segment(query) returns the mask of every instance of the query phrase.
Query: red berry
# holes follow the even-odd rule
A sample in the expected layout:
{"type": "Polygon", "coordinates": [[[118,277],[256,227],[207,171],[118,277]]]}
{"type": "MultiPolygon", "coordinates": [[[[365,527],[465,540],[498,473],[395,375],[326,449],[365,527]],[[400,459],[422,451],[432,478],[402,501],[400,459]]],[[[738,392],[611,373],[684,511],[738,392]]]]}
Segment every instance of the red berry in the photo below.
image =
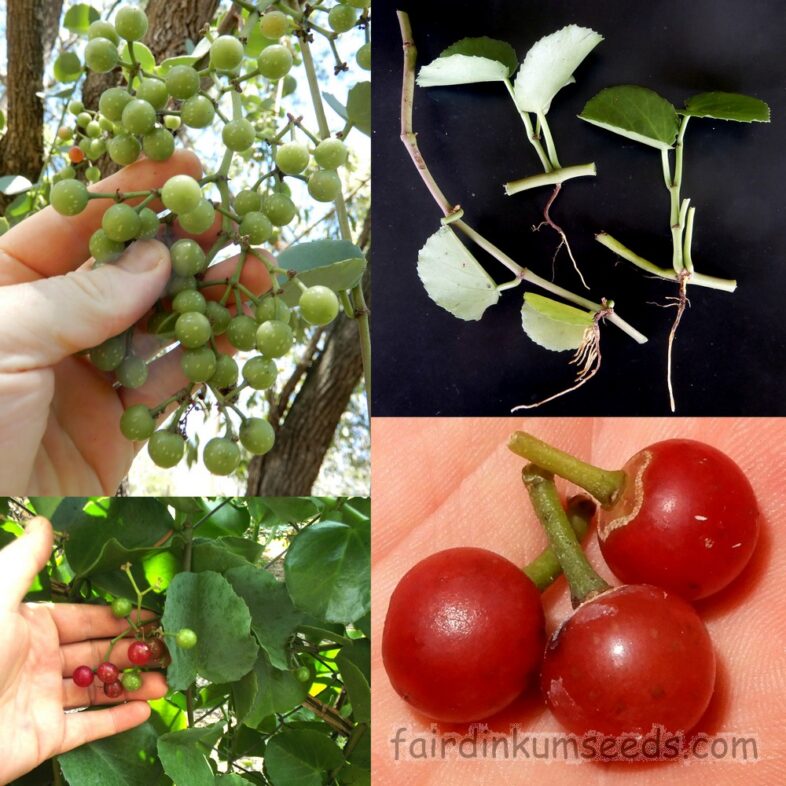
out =
{"type": "Polygon", "coordinates": [[[118,698],[123,692],[123,688],[119,681],[104,684],[103,689],[106,696],[110,698],[118,698]]]}
{"type": "Polygon", "coordinates": [[[85,157],[85,154],[79,147],[75,146],[69,149],[68,156],[70,161],[74,164],[78,164],[84,161],[85,157]]]}
{"type": "Polygon", "coordinates": [[[730,458],[715,448],[696,441],[675,439],[656,443],[633,456],[624,467],[627,478],[624,490],[611,507],[600,511],[598,527],[599,541],[604,558],[616,576],[624,582],[653,584],[692,600],[708,596],[724,588],[741,572],[750,559],[758,538],[759,512],[754,493],[746,476],[730,458]]]}
{"type": "Polygon", "coordinates": [[[655,723],[669,732],[688,731],[697,724],[709,704],[715,681],[715,659],[709,635],[696,611],[682,599],[659,588],[645,585],[629,585],[612,590],[584,603],[552,636],[546,648],[541,675],[541,686],[549,706],[560,723],[577,735],[593,731],[606,735],[647,734],[655,723]]]}
{"type": "Polygon", "coordinates": [[[385,623],[382,646],[383,661],[393,688],[413,707],[433,719],[450,722],[469,722],[489,717],[509,704],[528,686],[540,663],[544,641],[544,617],[539,593],[533,584],[512,562],[490,551],[474,548],[454,548],[437,553],[418,563],[401,580],[392,595],[385,623]]]}
{"type": "Polygon", "coordinates": [[[94,674],[92,669],[85,665],[77,667],[73,673],[72,678],[75,684],[79,687],[85,688],[91,686],[94,680],[94,674]]]}
{"type": "Polygon", "coordinates": [[[96,668],[96,674],[100,681],[104,683],[105,685],[115,683],[119,680],[119,670],[117,666],[110,662],[103,662],[96,668]]]}
{"type": "Polygon", "coordinates": [[[169,654],[164,640],[160,638],[152,638],[148,643],[151,655],[151,659],[156,661],[160,660],[165,656],[169,654]]]}
{"type": "Polygon", "coordinates": [[[152,655],[150,646],[146,643],[141,641],[135,641],[129,646],[128,657],[131,662],[132,663],[139,666],[145,666],[151,659],[152,655]]]}

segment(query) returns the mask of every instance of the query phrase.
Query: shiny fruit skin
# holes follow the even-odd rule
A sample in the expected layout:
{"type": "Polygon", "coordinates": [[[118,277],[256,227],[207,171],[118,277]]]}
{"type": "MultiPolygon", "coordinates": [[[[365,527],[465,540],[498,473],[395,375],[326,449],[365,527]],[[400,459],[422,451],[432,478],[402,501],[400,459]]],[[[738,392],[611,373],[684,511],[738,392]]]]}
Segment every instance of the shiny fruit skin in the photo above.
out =
{"type": "Polygon", "coordinates": [[[598,525],[599,541],[604,558],[616,576],[625,583],[647,583],[661,587],[691,600],[707,597],[724,588],[741,572],[750,559],[758,539],[759,513],[753,489],[741,469],[727,456],[715,448],[697,441],[674,439],[653,444],[630,459],[623,469],[629,479],[626,490],[611,508],[600,511],[598,525]],[[633,511],[635,516],[626,524],[622,523],[633,511]]]}
{"type": "Polygon", "coordinates": [[[455,548],[436,553],[419,562],[402,578],[392,594],[385,622],[382,646],[383,661],[393,688],[415,709],[434,720],[449,722],[470,722],[487,718],[507,706],[523,692],[531,682],[541,661],[545,636],[544,619],[540,596],[534,585],[512,562],[492,552],[476,548],[455,548]]]}
{"type": "Polygon", "coordinates": [[[557,720],[572,733],[583,734],[592,731],[611,736],[649,733],[654,723],[660,725],[669,733],[687,732],[697,724],[709,704],[715,684],[715,658],[709,634],[695,610],[679,596],[649,585],[627,585],[606,592],[585,603],[552,635],[546,648],[541,675],[541,688],[548,704],[557,720]]]}
{"type": "Polygon", "coordinates": [[[144,666],[151,660],[152,654],[150,647],[147,643],[140,641],[135,641],[130,644],[128,651],[128,658],[133,665],[144,666]]]}

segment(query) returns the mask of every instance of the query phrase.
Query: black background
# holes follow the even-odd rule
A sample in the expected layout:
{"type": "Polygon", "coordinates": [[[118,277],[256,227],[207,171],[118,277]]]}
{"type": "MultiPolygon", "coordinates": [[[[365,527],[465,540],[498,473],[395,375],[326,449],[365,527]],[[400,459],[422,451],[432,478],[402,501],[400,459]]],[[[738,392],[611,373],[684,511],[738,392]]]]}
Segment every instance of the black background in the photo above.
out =
{"type": "MultiPolygon", "coordinates": [[[[675,311],[654,306],[675,293],[676,285],[649,278],[593,241],[594,232],[604,229],[662,267],[671,268],[668,194],[663,183],[659,152],[577,120],[584,103],[604,87],[631,82],[655,89],[679,107],[689,95],[713,89],[753,94],[771,104],[773,123],[741,124],[694,118],[687,130],[683,192],[696,208],[693,257],[698,272],[738,279],[739,289],[732,295],[699,287],[688,287],[692,305],[683,318],[674,351],[674,381],[679,415],[786,415],[786,314],[786,208],[786,23],[781,2],[725,0],[639,0],[438,2],[374,0],[372,153],[374,233],[373,312],[374,416],[505,415],[517,404],[536,401],[572,383],[570,353],[552,353],[531,343],[519,325],[523,287],[506,292],[478,323],[458,320],[429,300],[415,272],[418,251],[438,228],[441,215],[415,170],[399,137],[402,55],[395,8],[410,12],[420,66],[432,61],[446,46],[463,37],[486,35],[511,42],[521,59],[536,39],[570,23],[591,27],[606,37],[576,72],[577,83],[559,92],[548,116],[562,166],[596,161],[599,177],[567,181],[553,210],[554,219],[565,228],[592,292],[586,294],[564,254],[557,259],[556,282],[578,294],[616,299],[618,313],[651,339],[642,347],[608,323],[602,330],[603,369],[584,388],[529,413],[544,415],[657,415],[669,413],[665,377],[666,339],[675,311]]],[[[414,125],[424,157],[448,199],[463,205],[468,222],[521,264],[548,278],[557,237],[548,229],[532,233],[551,188],[505,197],[503,182],[543,171],[504,86],[497,83],[416,90],[414,125]]],[[[470,243],[471,250],[499,283],[511,278],[507,270],[470,243]]]]}

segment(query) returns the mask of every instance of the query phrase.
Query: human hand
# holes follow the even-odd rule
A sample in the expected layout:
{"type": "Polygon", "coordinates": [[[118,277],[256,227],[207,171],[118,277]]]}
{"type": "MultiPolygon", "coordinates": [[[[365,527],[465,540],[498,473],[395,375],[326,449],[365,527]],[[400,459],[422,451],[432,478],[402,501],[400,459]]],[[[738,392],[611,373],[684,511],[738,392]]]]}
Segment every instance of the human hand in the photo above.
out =
{"type": "MultiPolygon", "coordinates": [[[[383,786],[406,782],[413,784],[525,783],[562,786],[636,779],[636,783],[651,786],[675,782],[675,768],[682,764],[585,763],[577,767],[525,757],[461,759],[455,754],[446,760],[410,759],[395,762],[392,741],[399,727],[407,727],[407,741],[418,731],[430,741],[430,720],[412,711],[390,686],[381,659],[382,630],[391,592],[406,571],[429,554],[459,545],[488,548],[523,566],[540,552],[546,542],[520,479],[525,461],[511,453],[505,445],[511,433],[520,428],[597,465],[616,470],[639,449],[662,439],[681,437],[702,440],[724,451],[744,469],[754,487],[762,514],[762,530],[756,553],[741,575],[722,592],[696,605],[712,637],[719,665],[714,697],[697,730],[711,734],[725,733],[757,739],[758,762],[741,769],[737,762],[690,759],[690,782],[709,776],[715,785],[775,783],[786,751],[782,730],[782,707],[786,694],[782,677],[782,660],[786,644],[786,612],[780,599],[786,575],[786,549],[772,542],[771,528],[784,512],[782,466],[786,424],[777,419],[529,419],[376,419],[372,429],[372,443],[385,448],[374,452],[374,519],[372,557],[372,668],[373,696],[372,764],[376,782],[383,786]]],[[[509,733],[512,724],[520,724],[519,735],[564,733],[534,689],[487,724],[494,732],[509,733]]],[[[562,578],[543,595],[548,635],[572,613],[566,584],[562,578]]],[[[585,542],[589,560],[609,583],[619,584],[604,564],[593,532],[585,542]]],[[[439,728],[466,733],[466,725],[439,728]]]]}
{"type": "MultiPolygon", "coordinates": [[[[98,687],[78,688],[70,677],[77,666],[85,664],[93,668],[103,661],[111,638],[123,632],[128,622],[114,618],[109,607],[66,604],[21,603],[33,580],[49,559],[52,548],[52,528],[46,519],[36,518],[27,522],[26,533],[0,552],[0,723],[4,731],[0,748],[0,783],[8,783],[52,757],[89,742],[128,730],[143,723],[150,715],[148,700],[164,697],[168,689],[161,673],[146,672],[141,690],[127,695],[128,701],[120,704],[106,697],[98,687]],[[76,707],[116,704],[98,711],[66,712],[76,707]]],[[[126,655],[131,639],[117,643],[111,659],[122,669],[132,666],[126,655]]]]}
{"type": "MultiPolygon", "coordinates": [[[[154,407],[182,388],[187,381],[180,368],[180,351],[172,352],[152,363],[147,384],[135,390],[112,387],[113,377],[94,368],[85,358],[74,355],[126,330],[142,318],[163,292],[171,272],[168,248],[156,241],[135,242],[118,261],[93,270],[85,264],[89,257],[88,242],[112,200],[91,200],[84,211],[76,217],[62,217],[49,207],[22,222],[0,238],[0,451],[6,458],[0,465],[0,494],[79,495],[114,493],[129,468],[139,446],[127,441],[120,432],[119,419],[126,407],[140,403],[154,407]]],[[[143,159],[90,188],[103,194],[159,188],[174,174],[201,175],[201,165],[194,154],[180,150],[164,163],[143,159]]],[[[264,292],[271,284],[265,265],[252,257],[246,261],[242,281],[254,292],[264,292]]],[[[135,353],[147,359],[161,349],[161,341],[137,329],[132,340],[135,353]]],[[[206,278],[227,278],[237,265],[234,259],[212,266],[206,278]]],[[[151,203],[152,209],[161,209],[160,201],[151,203]]]]}

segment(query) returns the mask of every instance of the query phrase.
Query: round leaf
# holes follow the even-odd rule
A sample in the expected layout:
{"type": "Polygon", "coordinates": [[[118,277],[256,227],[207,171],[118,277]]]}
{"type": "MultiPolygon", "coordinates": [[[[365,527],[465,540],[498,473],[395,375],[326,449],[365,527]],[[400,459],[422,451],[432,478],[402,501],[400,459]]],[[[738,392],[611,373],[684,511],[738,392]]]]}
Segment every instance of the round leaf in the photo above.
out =
{"type": "Polygon", "coordinates": [[[295,730],[285,729],[271,739],[265,751],[265,768],[268,776],[275,786],[322,786],[324,773],[341,766],[344,760],[342,753],[336,744],[326,735],[313,730],[295,730]]]}
{"type": "Polygon", "coordinates": [[[79,3],[69,8],[65,14],[63,21],[63,26],[72,33],[79,35],[83,35],[87,33],[90,24],[100,19],[100,15],[96,9],[89,5],[84,3],[79,3]]]}
{"type": "Polygon", "coordinates": [[[488,307],[497,303],[499,295],[495,282],[475,259],[449,226],[442,226],[426,243],[419,253],[417,268],[418,274],[430,298],[453,315],[464,320],[479,320],[488,307]]]}
{"type": "Polygon", "coordinates": [[[522,310],[522,323],[525,333],[536,343],[545,348],[555,351],[575,350],[581,345],[586,332],[594,323],[594,313],[573,307],[534,293],[526,293],[522,310]]]}
{"type": "Polygon", "coordinates": [[[76,81],[80,78],[82,71],[82,65],[78,56],[73,52],[68,51],[59,55],[54,64],[54,75],[58,82],[72,82],[76,81]]]}
{"type": "Polygon", "coordinates": [[[287,589],[296,607],[328,622],[349,623],[364,616],[370,608],[370,527],[366,525],[351,526],[333,521],[322,521],[303,530],[294,539],[285,557],[285,573],[287,589]]]}

